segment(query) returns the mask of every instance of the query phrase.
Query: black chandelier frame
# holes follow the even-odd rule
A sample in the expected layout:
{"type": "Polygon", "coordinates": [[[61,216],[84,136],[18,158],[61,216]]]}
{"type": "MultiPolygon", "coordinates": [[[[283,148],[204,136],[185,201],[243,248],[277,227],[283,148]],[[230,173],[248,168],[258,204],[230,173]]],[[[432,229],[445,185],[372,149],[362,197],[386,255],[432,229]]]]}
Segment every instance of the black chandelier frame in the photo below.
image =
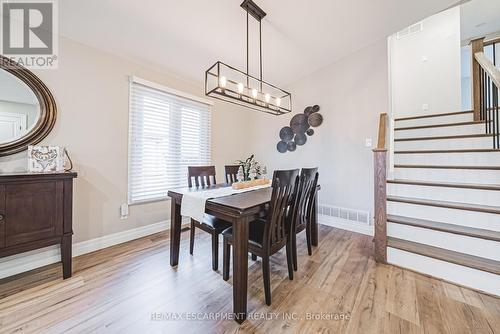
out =
{"type": "Polygon", "coordinates": [[[262,19],[267,15],[260,7],[251,0],[244,0],[241,6],[247,13],[246,50],[246,72],[237,69],[220,61],[218,61],[207,70],[205,72],[205,95],[220,100],[277,116],[292,112],[292,102],[291,93],[277,87],[263,80],[262,59],[262,19]],[[259,25],[259,49],[260,76],[258,78],[249,74],[249,17],[250,15],[258,21],[259,25]],[[222,72],[231,73],[242,78],[246,85],[224,76],[222,72]],[[260,91],[256,92],[257,87],[251,87],[250,83],[251,81],[257,85],[260,91]],[[225,78],[223,84],[221,84],[221,78],[225,78]],[[266,98],[258,98],[259,95],[266,98]],[[265,87],[267,92],[263,91],[265,87]],[[238,87],[237,90],[233,87],[238,87]]]}

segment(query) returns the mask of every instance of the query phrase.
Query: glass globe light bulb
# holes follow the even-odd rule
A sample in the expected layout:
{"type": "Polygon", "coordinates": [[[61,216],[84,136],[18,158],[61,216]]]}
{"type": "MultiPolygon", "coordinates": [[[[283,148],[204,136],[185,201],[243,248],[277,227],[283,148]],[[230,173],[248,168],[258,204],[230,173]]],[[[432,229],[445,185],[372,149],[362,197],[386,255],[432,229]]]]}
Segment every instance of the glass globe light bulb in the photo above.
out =
{"type": "Polygon", "coordinates": [[[281,104],[281,98],[277,97],[279,98],[276,98],[276,105],[279,107],[281,104]]]}
{"type": "Polygon", "coordinates": [[[266,93],[265,96],[265,100],[268,104],[270,102],[270,98],[271,98],[269,93],[266,93]]]}
{"type": "Polygon", "coordinates": [[[238,91],[238,93],[242,94],[244,90],[244,85],[242,83],[238,83],[237,87],[238,91]]]}

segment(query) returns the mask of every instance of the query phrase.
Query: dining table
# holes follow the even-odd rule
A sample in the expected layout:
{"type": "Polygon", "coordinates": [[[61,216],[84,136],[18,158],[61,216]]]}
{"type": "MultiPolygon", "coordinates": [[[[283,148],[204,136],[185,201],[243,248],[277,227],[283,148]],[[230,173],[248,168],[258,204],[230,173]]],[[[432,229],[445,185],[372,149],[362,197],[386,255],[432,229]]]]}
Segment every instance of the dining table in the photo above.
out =
{"type": "MultiPolygon", "coordinates": [[[[249,223],[254,220],[259,218],[267,209],[271,200],[272,188],[268,187],[206,200],[205,213],[224,220],[231,223],[233,230],[232,265],[233,277],[233,319],[241,324],[247,317],[248,259],[249,223]]],[[[183,195],[192,192],[199,192],[222,187],[231,187],[227,184],[217,184],[203,187],[188,187],[174,188],[168,191],[168,195],[171,199],[170,242],[170,265],[174,267],[179,265],[180,240],[181,232],[181,208],[183,195]]],[[[311,230],[312,234],[312,246],[318,246],[317,201],[315,197],[311,230]]]]}

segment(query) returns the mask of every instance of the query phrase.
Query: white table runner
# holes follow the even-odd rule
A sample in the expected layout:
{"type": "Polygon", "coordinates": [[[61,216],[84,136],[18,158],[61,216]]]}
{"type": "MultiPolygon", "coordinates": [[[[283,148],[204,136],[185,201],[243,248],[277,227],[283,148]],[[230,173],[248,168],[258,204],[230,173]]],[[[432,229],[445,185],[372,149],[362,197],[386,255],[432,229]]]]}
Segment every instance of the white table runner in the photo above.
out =
{"type": "Polygon", "coordinates": [[[234,189],[230,186],[221,188],[212,189],[208,189],[203,191],[199,191],[184,193],[182,199],[181,211],[181,215],[184,216],[190,217],[194,219],[199,222],[202,222],[204,217],[206,201],[210,199],[227,196],[240,193],[261,189],[266,188],[271,186],[271,184],[267,184],[241,189],[234,189]]]}

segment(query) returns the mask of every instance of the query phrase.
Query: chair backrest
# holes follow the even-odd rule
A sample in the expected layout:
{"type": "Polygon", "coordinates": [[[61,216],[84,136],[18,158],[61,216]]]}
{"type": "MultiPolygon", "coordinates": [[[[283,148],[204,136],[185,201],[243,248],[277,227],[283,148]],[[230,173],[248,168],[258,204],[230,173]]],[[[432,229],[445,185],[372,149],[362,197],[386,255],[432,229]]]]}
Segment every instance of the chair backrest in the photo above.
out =
{"type": "Polygon", "coordinates": [[[226,183],[231,184],[235,182],[237,182],[237,174],[240,167],[240,165],[226,165],[225,167],[226,183]]]}
{"type": "Polygon", "coordinates": [[[297,193],[297,197],[295,211],[296,209],[295,218],[293,222],[292,230],[298,226],[306,225],[308,221],[311,221],[314,208],[314,201],[317,191],[318,178],[319,178],[318,168],[303,168],[301,171],[297,193]]]}
{"type": "Polygon", "coordinates": [[[281,249],[284,244],[286,244],[291,226],[291,220],[289,216],[293,210],[290,210],[290,206],[294,207],[296,189],[298,185],[299,177],[299,169],[293,170],[280,170],[274,171],[272,185],[272,193],[268,215],[264,232],[264,247],[268,247],[271,253],[275,249],[281,249]]]}
{"type": "Polygon", "coordinates": [[[215,166],[188,166],[188,186],[191,187],[193,186],[192,179],[194,179],[194,183],[196,187],[203,186],[201,187],[209,186],[216,183],[216,177],[215,166]],[[213,180],[209,179],[212,175],[213,180]]]}

